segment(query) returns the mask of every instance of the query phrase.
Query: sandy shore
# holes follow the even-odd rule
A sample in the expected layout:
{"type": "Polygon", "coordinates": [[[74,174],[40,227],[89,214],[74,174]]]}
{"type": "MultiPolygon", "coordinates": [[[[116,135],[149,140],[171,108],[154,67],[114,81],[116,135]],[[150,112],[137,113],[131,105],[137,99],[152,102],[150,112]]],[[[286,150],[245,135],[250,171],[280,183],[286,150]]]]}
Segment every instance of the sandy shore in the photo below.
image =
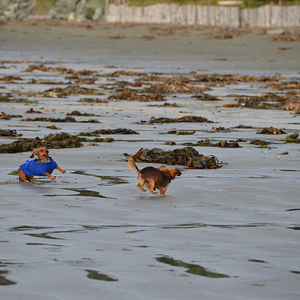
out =
{"type": "MultiPolygon", "coordinates": [[[[73,134],[105,128],[129,128],[138,131],[140,135],[114,135],[115,142],[72,149],[52,149],[49,154],[67,171],[64,175],[54,170],[55,182],[38,176],[33,184],[19,184],[16,173],[19,165],[29,158],[30,153],[0,154],[1,239],[0,292],[3,299],[75,299],[273,299],[299,299],[300,262],[299,257],[299,181],[299,144],[284,144],[286,135],[300,130],[299,116],[289,111],[224,108],[223,104],[234,102],[227,94],[259,95],[268,91],[262,83],[242,83],[212,89],[209,93],[220,97],[222,101],[198,101],[185,94],[167,98],[183,107],[150,107],[149,103],[120,101],[96,104],[80,103],[78,94],[66,98],[26,97],[30,100],[39,100],[38,104],[11,103],[1,102],[0,109],[7,114],[19,114],[28,117],[25,113],[30,107],[43,111],[44,116],[59,118],[74,110],[98,114],[100,123],[60,123],[61,131],[73,134]],[[135,187],[136,175],[129,170],[122,154],[126,152],[132,154],[142,147],[169,150],[182,147],[183,142],[193,142],[209,138],[215,141],[262,138],[272,142],[269,148],[259,148],[243,141],[240,148],[232,149],[209,147],[196,147],[199,153],[214,155],[225,164],[222,168],[214,170],[189,169],[180,165],[183,175],[170,184],[166,197],[143,193],[135,187]],[[162,116],[179,117],[184,115],[197,115],[213,120],[214,124],[187,123],[156,125],[141,125],[134,122],[162,116]],[[286,134],[277,136],[256,134],[258,128],[269,126],[284,128],[286,134]],[[159,134],[175,127],[179,130],[196,130],[194,135],[171,135],[159,134]],[[212,127],[233,128],[241,124],[253,128],[211,133],[212,127]],[[176,146],[164,145],[171,139],[176,142],[176,146]]],[[[160,29],[156,26],[129,26],[95,25],[91,28],[77,25],[39,24],[13,22],[0,27],[1,50],[0,59],[3,63],[0,77],[13,76],[22,78],[23,82],[16,83],[0,82],[0,93],[41,92],[52,87],[46,84],[27,84],[32,79],[56,81],[65,80],[65,75],[46,72],[24,72],[29,65],[43,63],[48,66],[93,70],[103,75],[119,70],[186,74],[192,71],[207,74],[218,74],[236,73],[256,76],[281,74],[283,79],[299,81],[300,63],[300,43],[272,42],[272,36],[255,31],[228,39],[211,38],[212,31],[183,28],[168,33],[167,28],[160,29]]],[[[26,122],[17,117],[10,120],[0,120],[0,129],[15,129],[26,138],[42,137],[54,132],[48,127],[50,122],[26,122]]],[[[9,143],[16,139],[0,137],[0,143],[9,143]]],[[[104,79],[99,77],[97,88],[104,79]]]]}

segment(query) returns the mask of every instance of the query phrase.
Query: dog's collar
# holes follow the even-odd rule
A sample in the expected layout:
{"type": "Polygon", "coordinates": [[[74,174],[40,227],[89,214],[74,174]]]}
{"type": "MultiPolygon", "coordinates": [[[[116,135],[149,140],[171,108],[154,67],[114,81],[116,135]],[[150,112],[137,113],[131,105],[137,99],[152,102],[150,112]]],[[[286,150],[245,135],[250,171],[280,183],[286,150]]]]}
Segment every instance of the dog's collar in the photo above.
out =
{"type": "Polygon", "coordinates": [[[47,162],[52,160],[49,158],[42,160],[38,160],[38,162],[47,162]]]}

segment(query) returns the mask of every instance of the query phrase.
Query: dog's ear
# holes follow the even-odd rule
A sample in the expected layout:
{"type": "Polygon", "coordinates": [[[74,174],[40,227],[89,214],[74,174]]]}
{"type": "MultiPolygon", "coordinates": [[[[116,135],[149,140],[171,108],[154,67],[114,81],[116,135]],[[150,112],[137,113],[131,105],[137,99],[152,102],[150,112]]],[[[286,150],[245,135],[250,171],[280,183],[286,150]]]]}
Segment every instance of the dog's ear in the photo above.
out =
{"type": "Polygon", "coordinates": [[[33,158],[37,153],[37,151],[35,151],[31,154],[30,158],[33,158]]]}

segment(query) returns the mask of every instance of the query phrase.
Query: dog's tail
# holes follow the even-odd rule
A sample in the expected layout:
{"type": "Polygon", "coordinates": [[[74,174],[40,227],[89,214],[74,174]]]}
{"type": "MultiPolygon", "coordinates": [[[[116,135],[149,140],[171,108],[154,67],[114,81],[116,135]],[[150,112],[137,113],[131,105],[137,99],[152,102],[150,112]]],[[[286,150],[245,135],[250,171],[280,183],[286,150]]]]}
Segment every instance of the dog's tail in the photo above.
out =
{"type": "Polygon", "coordinates": [[[134,173],[135,171],[136,170],[138,174],[142,174],[141,173],[137,166],[136,166],[134,158],[129,155],[130,154],[124,153],[124,156],[126,156],[128,163],[128,165],[129,169],[133,171],[134,173]]]}

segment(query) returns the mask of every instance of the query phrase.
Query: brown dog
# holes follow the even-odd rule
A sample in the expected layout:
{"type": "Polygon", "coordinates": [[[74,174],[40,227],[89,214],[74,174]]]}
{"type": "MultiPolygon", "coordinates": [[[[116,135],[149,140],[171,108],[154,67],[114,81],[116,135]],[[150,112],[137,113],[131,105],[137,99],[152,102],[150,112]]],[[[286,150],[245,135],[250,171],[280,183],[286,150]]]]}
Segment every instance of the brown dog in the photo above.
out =
{"type": "Polygon", "coordinates": [[[29,161],[28,161],[20,166],[19,173],[19,181],[22,182],[32,182],[32,178],[35,176],[48,176],[52,181],[56,177],[51,175],[54,169],[58,169],[58,170],[63,173],[67,172],[65,170],[60,168],[54,160],[49,156],[49,152],[47,148],[45,147],[40,147],[35,151],[31,154],[30,158],[33,158],[36,154],[39,158],[29,161]]]}
{"type": "Polygon", "coordinates": [[[136,182],[137,187],[143,191],[145,191],[144,184],[150,192],[154,194],[158,193],[156,189],[160,190],[160,196],[166,196],[165,193],[167,189],[170,182],[175,179],[175,176],[180,176],[181,172],[178,169],[174,168],[158,167],[160,168],[150,167],[146,167],[141,170],[140,171],[136,165],[134,159],[126,153],[123,154],[126,156],[128,162],[128,166],[132,171],[136,170],[138,172],[137,183],[136,182]]]}

